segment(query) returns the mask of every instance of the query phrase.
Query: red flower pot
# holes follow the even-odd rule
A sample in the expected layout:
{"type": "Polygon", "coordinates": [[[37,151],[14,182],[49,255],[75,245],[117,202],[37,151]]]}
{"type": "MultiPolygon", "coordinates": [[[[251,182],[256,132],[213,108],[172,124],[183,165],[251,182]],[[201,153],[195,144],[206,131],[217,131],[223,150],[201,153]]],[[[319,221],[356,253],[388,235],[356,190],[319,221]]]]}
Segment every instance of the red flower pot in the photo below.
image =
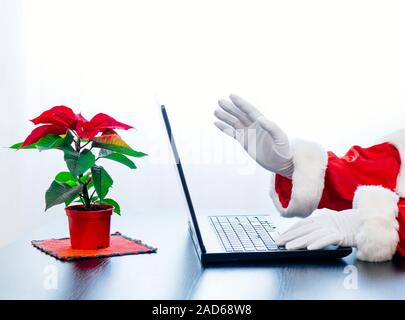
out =
{"type": "Polygon", "coordinates": [[[110,223],[113,207],[109,205],[96,205],[99,210],[89,211],[85,211],[83,205],[74,205],[66,208],[65,210],[68,217],[71,245],[73,249],[97,249],[109,247],[110,243],[110,223]]]}

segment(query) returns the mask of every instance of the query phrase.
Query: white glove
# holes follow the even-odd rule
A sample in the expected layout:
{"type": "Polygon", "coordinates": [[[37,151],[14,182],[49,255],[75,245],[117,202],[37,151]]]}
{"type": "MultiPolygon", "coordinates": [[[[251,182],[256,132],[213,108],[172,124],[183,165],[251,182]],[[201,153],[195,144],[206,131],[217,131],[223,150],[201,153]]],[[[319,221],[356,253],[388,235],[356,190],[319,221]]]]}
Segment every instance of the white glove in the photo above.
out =
{"type": "Polygon", "coordinates": [[[287,135],[273,122],[267,119],[252,105],[236,95],[230,95],[230,101],[224,100],[219,100],[218,103],[221,109],[215,110],[215,116],[220,120],[214,123],[219,129],[237,140],[254,160],[266,169],[284,176],[291,178],[294,168],[292,157],[292,153],[287,135]]]}
{"type": "Polygon", "coordinates": [[[323,248],[330,245],[347,246],[351,247],[356,246],[356,235],[360,225],[358,214],[354,209],[339,212],[331,211],[315,216],[308,217],[298,222],[280,236],[276,242],[280,246],[285,245],[287,249],[293,250],[306,248],[309,250],[315,250],[323,248]]]}

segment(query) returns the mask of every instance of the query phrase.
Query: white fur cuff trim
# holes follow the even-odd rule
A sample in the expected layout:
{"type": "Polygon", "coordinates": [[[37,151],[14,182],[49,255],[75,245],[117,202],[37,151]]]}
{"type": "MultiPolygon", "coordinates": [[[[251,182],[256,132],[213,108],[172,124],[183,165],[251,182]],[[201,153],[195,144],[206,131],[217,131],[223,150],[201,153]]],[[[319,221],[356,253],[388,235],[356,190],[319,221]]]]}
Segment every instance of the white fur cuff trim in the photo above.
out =
{"type": "Polygon", "coordinates": [[[279,197],[275,190],[275,174],[271,180],[270,195],[276,207],[282,216],[287,217],[305,217],[311,214],[317,208],[323,192],[325,174],[328,158],[326,151],[317,143],[301,140],[296,140],[292,146],[293,154],[294,171],[292,177],[292,188],[291,199],[286,209],[280,203],[279,197]]]}
{"type": "Polygon", "coordinates": [[[398,213],[398,206],[399,196],[390,190],[380,186],[361,186],[356,191],[353,202],[353,208],[358,209],[360,224],[358,233],[356,237],[357,249],[357,257],[361,260],[372,262],[388,261],[392,258],[396,251],[397,244],[399,240],[398,231],[398,222],[396,218],[398,213]]]}
{"type": "Polygon", "coordinates": [[[397,178],[396,191],[401,197],[405,197],[405,141],[405,130],[400,130],[398,131],[393,133],[389,135],[382,139],[381,138],[381,142],[386,142],[390,143],[395,146],[398,151],[400,155],[401,160],[401,164],[400,171],[397,178]]]}

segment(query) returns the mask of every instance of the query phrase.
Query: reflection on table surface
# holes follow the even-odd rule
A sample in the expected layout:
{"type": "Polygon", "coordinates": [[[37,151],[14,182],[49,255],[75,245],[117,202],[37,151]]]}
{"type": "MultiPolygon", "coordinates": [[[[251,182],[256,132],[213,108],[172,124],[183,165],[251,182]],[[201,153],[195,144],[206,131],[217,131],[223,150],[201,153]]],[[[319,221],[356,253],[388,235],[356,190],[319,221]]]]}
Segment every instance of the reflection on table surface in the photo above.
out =
{"type": "Polygon", "coordinates": [[[5,299],[21,298],[26,299],[217,299],[355,299],[392,299],[405,298],[403,287],[405,283],[405,262],[398,260],[391,262],[373,264],[357,261],[354,253],[343,260],[258,263],[226,264],[202,267],[195,252],[187,230],[186,220],[182,212],[162,212],[156,211],[113,220],[113,229],[158,247],[158,253],[133,256],[128,256],[70,262],[61,262],[31,247],[29,240],[66,236],[67,230],[66,218],[61,216],[56,218],[50,223],[23,237],[14,243],[0,250],[0,260],[2,264],[0,275],[0,298],[5,299]],[[49,285],[49,277],[52,273],[57,275],[57,286],[49,285]]]}

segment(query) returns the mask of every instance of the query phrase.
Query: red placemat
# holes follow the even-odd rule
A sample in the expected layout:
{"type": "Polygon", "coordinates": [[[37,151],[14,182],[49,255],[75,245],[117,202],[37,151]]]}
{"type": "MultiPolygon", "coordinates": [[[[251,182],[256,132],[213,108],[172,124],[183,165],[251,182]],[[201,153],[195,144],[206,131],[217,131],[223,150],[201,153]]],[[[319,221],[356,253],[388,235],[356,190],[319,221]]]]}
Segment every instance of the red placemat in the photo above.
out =
{"type": "Polygon", "coordinates": [[[80,250],[71,248],[70,238],[42,240],[32,240],[31,242],[33,246],[49,255],[63,261],[69,261],[90,258],[101,258],[117,256],[141,254],[146,253],[155,253],[158,249],[142,243],[142,241],[129,238],[116,231],[112,236],[111,234],[110,247],[102,249],[92,250],[80,250]]]}

